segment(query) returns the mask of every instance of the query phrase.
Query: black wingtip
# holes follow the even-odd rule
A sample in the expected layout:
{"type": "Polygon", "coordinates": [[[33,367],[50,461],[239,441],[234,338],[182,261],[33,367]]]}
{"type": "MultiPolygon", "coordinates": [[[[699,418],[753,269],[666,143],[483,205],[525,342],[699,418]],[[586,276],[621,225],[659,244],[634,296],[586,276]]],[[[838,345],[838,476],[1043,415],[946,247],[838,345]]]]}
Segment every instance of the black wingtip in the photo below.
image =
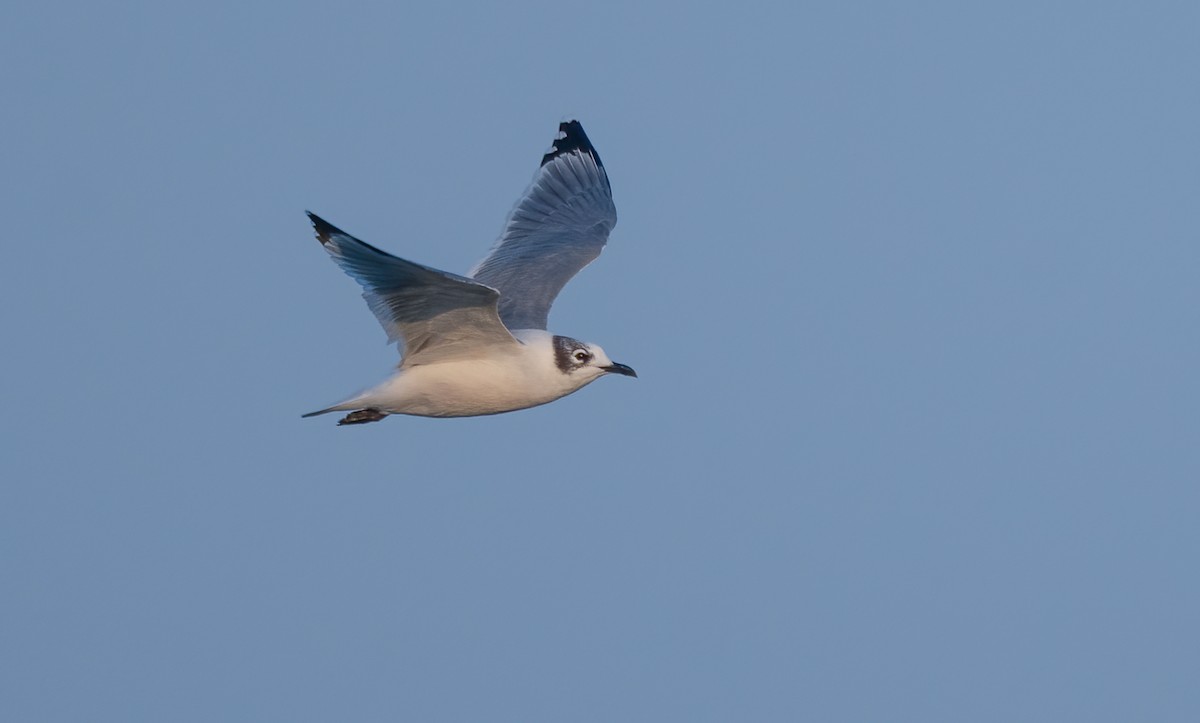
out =
{"type": "Polygon", "coordinates": [[[603,168],[602,162],[583,129],[581,124],[576,120],[560,122],[558,137],[554,140],[552,150],[544,155],[541,163],[542,167],[562,155],[575,152],[586,153],[591,155],[599,167],[603,168]]]}
{"type": "Polygon", "coordinates": [[[326,221],[310,211],[305,211],[315,230],[318,240],[324,245],[330,243],[331,236],[337,234],[345,234],[341,230],[326,221]]]}
{"type": "Polygon", "coordinates": [[[344,244],[356,245],[388,258],[394,258],[385,252],[352,236],[341,229],[334,226],[310,211],[305,211],[312,224],[318,239],[327,250],[337,256],[342,253],[337,249],[344,244]],[[334,237],[339,237],[336,241],[334,237]]]}

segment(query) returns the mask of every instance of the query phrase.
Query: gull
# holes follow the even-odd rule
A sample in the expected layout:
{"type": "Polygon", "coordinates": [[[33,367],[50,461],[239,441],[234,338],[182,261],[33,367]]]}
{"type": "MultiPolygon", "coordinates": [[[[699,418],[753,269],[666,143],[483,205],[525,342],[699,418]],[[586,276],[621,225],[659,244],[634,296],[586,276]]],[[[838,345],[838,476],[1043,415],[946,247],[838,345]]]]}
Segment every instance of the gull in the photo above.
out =
{"type": "Polygon", "coordinates": [[[399,258],[359,240],[312,213],[307,213],[317,237],[334,262],[363,287],[363,296],[389,338],[401,348],[402,359],[395,373],[379,384],[331,406],[302,416],[347,411],[338,426],[376,422],[394,414],[434,417],[459,417],[498,414],[544,404],[573,393],[608,373],[637,377],[632,367],[611,361],[600,346],[546,331],[550,306],[566,283],[600,254],[617,219],[606,170],[578,120],[561,123],[551,150],[545,154],[531,184],[509,214],[504,231],[487,256],[464,277],[399,258]]]}

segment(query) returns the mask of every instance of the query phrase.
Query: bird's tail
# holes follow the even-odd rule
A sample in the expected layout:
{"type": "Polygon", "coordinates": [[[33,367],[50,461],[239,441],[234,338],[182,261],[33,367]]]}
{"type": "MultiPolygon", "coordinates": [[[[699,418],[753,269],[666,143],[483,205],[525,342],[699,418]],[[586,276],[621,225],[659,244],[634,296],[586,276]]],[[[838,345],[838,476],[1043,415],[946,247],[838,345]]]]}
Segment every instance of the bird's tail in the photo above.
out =
{"type": "Polygon", "coordinates": [[[323,409],[300,415],[303,419],[337,411],[350,411],[350,413],[338,422],[338,426],[368,423],[383,420],[388,414],[372,407],[365,407],[361,402],[361,398],[356,397],[323,409]]]}
{"type": "Polygon", "coordinates": [[[371,406],[367,401],[368,390],[363,390],[343,399],[337,403],[321,409],[300,415],[303,418],[307,418],[340,411],[352,411],[362,409],[371,406]]]}

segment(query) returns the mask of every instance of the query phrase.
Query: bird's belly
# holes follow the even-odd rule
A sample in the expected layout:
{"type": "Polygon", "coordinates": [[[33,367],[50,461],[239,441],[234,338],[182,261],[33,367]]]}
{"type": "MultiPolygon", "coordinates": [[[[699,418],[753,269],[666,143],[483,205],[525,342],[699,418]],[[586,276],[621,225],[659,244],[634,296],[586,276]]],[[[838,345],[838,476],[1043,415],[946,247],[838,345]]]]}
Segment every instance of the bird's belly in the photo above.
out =
{"type": "Polygon", "coordinates": [[[463,361],[418,366],[407,369],[376,389],[374,406],[389,413],[436,417],[457,417],[495,414],[545,404],[573,391],[539,378],[526,370],[505,365],[478,361],[463,361]]]}

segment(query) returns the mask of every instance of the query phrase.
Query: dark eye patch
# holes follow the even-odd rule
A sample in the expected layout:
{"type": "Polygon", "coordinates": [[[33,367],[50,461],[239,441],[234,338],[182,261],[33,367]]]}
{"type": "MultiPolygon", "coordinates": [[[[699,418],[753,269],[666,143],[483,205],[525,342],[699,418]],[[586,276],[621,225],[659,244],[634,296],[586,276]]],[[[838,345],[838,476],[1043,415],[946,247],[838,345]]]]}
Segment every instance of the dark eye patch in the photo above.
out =
{"type": "Polygon", "coordinates": [[[577,340],[562,336],[553,336],[553,342],[556,366],[562,373],[566,374],[591,359],[591,355],[583,344],[577,340]],[[583,359],[576,359],[574,355],[581,352],[585,355],[583,359]]]}

